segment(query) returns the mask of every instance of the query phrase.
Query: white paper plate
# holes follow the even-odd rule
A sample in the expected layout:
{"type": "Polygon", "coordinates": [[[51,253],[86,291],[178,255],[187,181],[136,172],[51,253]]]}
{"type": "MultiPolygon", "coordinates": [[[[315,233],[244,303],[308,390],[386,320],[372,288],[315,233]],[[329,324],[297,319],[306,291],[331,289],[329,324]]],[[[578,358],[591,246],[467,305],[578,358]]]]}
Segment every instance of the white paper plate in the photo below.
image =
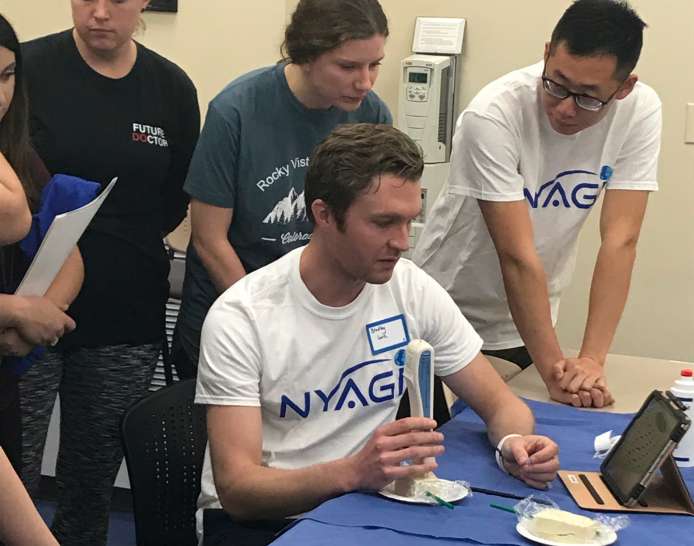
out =
{"type": "MultiPolygon", "coordinates": [[[[470,492],[468,488],[461,484],[456,482],[439,478],[426,481],[434,482],[431,492],[448,502],[456,502],[468,496],[470,492]],[[438,494],[436,484],[440,485],[448,485],[448,492],[445,494],[438,494]]],[[[392,482],[378,492],[379,494],[390,499],[408,503],[434,505],[438,504],[436,500],[426,495],[407,497],[399,495],[394,492],[394,482],[392,482]]]]}
{"type": "Polygon", "coordinates": [[[528,527],[528,520],[523,519],[517,524],[516,529],[519,534],[528,539],[537,543],[549,546],[607,546],[614,543],[617,539],[617,535],[615,531],[603,526],[604,531],[595,539],[589,543],[574,543],[558,542],[535,535],[528,527]]]}

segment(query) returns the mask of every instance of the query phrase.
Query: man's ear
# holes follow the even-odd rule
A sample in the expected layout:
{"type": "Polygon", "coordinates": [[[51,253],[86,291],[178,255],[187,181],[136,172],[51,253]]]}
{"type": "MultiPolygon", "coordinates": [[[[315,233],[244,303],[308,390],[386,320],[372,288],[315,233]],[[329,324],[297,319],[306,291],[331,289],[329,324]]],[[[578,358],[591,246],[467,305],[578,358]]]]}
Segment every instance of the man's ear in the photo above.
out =
{"type": "Polygon", "coordinates": [[[313,214],[314,218],[314,222],[316,227],[321,225],[326,226],[334,222],[334,218],[331,210],[329,206],[321,199],[315,199],[311,204],[311,210],[313,214]]]}
{"type": "Polygon", "coordinates": [[[544,53],[543,57],[545,62],[546,63],[550,55],[550,46],[551,46],[550,42],[546,42],[544,48],[544,53]]]}
{"type": "Polygon", "coordinates": [[[618,91],[615,96],[616,100],[621,100],[627,97],[632,91],[634,87],[638,80],[638,76],[632,72],[628,77],[623,83],[618,91]]]}

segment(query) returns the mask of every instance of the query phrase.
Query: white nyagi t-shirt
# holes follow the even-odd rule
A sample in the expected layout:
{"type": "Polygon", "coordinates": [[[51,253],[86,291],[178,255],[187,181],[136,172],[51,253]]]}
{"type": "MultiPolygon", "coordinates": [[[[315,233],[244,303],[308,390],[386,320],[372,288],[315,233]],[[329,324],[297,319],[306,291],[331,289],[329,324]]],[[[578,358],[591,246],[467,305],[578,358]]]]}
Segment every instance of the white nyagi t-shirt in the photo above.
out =
{"type": "MultiPolygon", "coordinates": [[[[354,453],[364,445],[376,428],[394,419],[405,386],[403,373],[404,349],[409,339],[425,339],[435,349],[435,373],[441,377],[460,371],[480,352],[482,341],[444,290],[429,276],[408,260],[399,261],[389,282],[379,285],[367,284],[357,298],[347,306],[336,308],[323,305],[316,300],[299,277],[299,262],[303,248],[299,248],[269,265],[246,276],[221,295],[209,311],[203,327],[196,403],[215,405],[261,406],[263,428],[262,464],[277,468],[293,469],[340,458],[354,453]]],[[[210,461],[206,455],[199,508],[220,507],[212,476],[210,461]]]]}
{"type": "Polygon", "coordinates": [[[661,102],[651,88],[639,82],[628,96],[609,105],[607,115],[598,123],[574,135],[562,135],[552,129],[542,105],[541,75],[544,64],[540,63],[508,74],[484,87],[458,119],[454,136],[449,180],[435,204],[418,242],[413,258],[449,292],[464,314],[484,340],[484,348],[489,350],[516,347],[524,344],[514,325],[508,305],[498,257],[477,201],[527,201],[534,232],[535,246],[545,269],[553,323],[557,320],[560,296],[573,274],[578,233],[603,189],[657,191],[656,173],[661,131],[661,102]]]}

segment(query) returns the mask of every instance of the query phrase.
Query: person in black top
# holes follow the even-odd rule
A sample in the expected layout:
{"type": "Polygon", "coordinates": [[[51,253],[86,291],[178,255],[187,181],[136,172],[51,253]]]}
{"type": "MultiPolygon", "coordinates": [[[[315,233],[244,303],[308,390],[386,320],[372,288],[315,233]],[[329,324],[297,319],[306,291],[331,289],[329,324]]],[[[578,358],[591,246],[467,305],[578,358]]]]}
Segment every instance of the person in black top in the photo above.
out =
{"type": "MultiPolygon", "coordinates": [[[[22,297],[14,294],[30,263],[30,257],[17,243],[0,247],[0,444],[14,468],[19,471],[21,464],[21,424],[18,382],[17,357],[24,357],[37,345],[54,343],[66,332],[74,328],[74,321],[63,312],[79,291],[82,279],[82,264],[78,250],[74,250],[44,297],[22,297]]],[[[8,21],[0,15],[0,209],[5,208],[7,203],[20,202],[25,210],[21,215],[31,220],[31,213],[39,209],[42,189],[50,177],[29,142],[27,103],[23,80],[23,62],[18,40],[8,21]]],[[[17,231],[16,223],[9,214],[0,214],[0,232],[12,234],[15,239],[26,234],[24,229],[17,231]]],[[[8,237],[4,237],[3,243],[14,242],[8,237]]]]}
{"type": "Polygon", "coordinates": [[[30,106],[31,135],[34,146],[51,172],[68,174],[105,184],[117,175],[119,180],[79,242],[85,269],[84,287],[68,312],[78,322],[75,332],[65,336],[38,371],[34,365],[20,382],[24,418],[23,479],[31,493],[37,490],[44,440],[56,392],[59,388],[61,407],[61,438],[56,473],[59,495],[53,530],[61,544],[105,545],[112,486],[122,457],[118,425],[123,411],[144,394],[149,386],[162,342],[169,262],[161,239],[183,220],[188,202],[182,187],[199,131],[199,109],[194,85],[180,68],[132,39],[147,0],[125,0],[117,2],[71,2],[74,28],[24,44],[30,106]]]}
{"type": "MultiPolygon", "coordinates": [[[[26,234],[31,222],[29,203],[34,201],[36,186],[31,171],[31,150],[28,139],[26,101],[23,84],[22,57],[16,34],[7,20],[0,14],[0,334],[9,348],[10,337],[25,344],[27,336],[34,343],[47,343],[60,336],[75,324],[49,298],[22,298],[9,293],[12,287],[5,282],[15,272],[8,258],[15,254],[15,242],[26,234]]],[[[39,515],[15,472],[19,460],[11,461],[3,451],[9,448],[10,457],[15,456],[18,445],[7,445],[8,440],[18,444],[18,438],[13,438],[19,420],[16,378],[2,371],[3,352],[0,348],[0,543],[42,546],[54,546],[58,544],[39,515]]],[[[12,344],[13,351],[20,348],[12,344]]]]}

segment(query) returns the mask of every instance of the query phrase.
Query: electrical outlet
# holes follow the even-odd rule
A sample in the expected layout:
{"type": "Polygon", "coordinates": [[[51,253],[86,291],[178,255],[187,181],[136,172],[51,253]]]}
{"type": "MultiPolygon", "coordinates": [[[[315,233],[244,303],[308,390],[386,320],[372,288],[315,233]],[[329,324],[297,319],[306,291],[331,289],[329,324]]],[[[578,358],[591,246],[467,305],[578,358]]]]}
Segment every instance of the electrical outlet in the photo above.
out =
{"type": "Polygon", "coordinates": [[[686,120],[685,139],[685,143],[690,143],[694,144],[694,103],[688,103],[686,110],[686,120]]]}

